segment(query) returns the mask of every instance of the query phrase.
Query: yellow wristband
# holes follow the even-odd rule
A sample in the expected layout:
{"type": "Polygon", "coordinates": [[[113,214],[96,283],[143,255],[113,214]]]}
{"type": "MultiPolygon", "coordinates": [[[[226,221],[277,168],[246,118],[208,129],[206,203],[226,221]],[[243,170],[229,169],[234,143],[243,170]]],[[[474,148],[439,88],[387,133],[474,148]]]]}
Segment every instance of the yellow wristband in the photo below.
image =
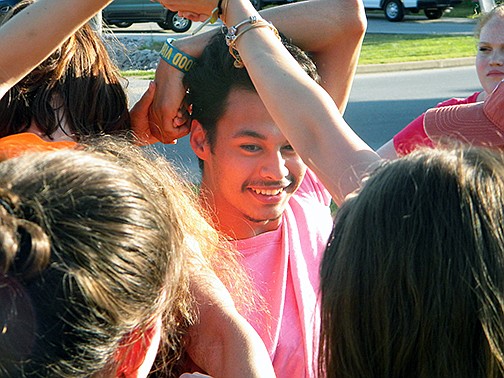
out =
{"type": "Polygon", "coordinates": [[[195,58],[181,51],[171,44],[172,39],[167,39],[164,44],[160,52],[160,57],[167,63],[180,71],[184,73],[188,72],[192,66],[195,60],[195,58]]]}

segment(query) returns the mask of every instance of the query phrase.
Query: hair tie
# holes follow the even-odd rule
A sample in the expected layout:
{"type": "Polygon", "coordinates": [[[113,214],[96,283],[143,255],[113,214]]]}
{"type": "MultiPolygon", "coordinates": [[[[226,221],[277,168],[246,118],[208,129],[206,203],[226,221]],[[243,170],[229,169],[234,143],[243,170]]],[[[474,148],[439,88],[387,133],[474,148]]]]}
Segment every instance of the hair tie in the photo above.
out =
{"type": "Polygon", "coordinates": [[[14,215],[14,211],[9,203],[4,200],[5,199],[0,198],[0,206],[2,206],[10,215],[14,215]]]}

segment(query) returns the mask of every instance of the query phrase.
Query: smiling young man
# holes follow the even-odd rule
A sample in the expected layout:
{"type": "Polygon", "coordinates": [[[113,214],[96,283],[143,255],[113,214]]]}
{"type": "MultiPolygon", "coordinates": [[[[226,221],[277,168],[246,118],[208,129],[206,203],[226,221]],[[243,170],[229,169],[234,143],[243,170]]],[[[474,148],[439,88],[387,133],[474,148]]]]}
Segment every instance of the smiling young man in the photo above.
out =
{"type": "MultiPolygon", "coordinates": [[[[171,42],[179,49],[199,59],[184,76],[184,85],[189,91],[189,100],[192,105],[191,146],[200,160],[202,171],[201,191],[202,205],[213,219],[215,227],[227,236],[241,253],[243,263],[265,301],[267,310],[244,315],[261,337],[269,352],[277,377],[315,377],[316,368],[319,322],[318,305],[319,263],[332,227],[332,220],[329,207],[331,196],[314,173],[305,164],[275,123],[256,91],[245,68],[236,68],[223,35],[219,34],[212,38],[202,53],[194,45],[202,39],[208,42],[209,38],[200,36],[171,42]]],[[[342,111],[346,106],[366,25],[364,12],[360,1],[313,0],[271,8],[260,14],[289,37],[291,42],[310,52],[310,58],[300,49],[289,43],[284,43],[309,77],[321,83],[342,111]],[[305,28],[315,22],[318,28],[305,28]]],[[[180,136],[183,128],[176,130],[170,140],[169,134],[174,108],[159,106],[164,101],[171,102],[175,79],[180,73],[161,60],[156,75],[156,98],[151,113],[151,124],[158,125],[164,134],[159,138],[166,142],[180,136]]],[[[285,101],[296,108],[304,105],[286,97],[285,101]]]]}
{"type": "MultiPolygon", "coordinates": [[[[267,313],[259,312],[249,315],[247,319],[261,336],[272,359],[275,372],[279,377],[313,377],[315,373],[319,322],[317,303],[319,263],[332,227],[332,219],[329,208],[331,197],[314,173],[310,171],[272,119],[264,104],[256,92],[245,68],[235,68],[223,35],[218,34],[212,39],[195,65],[184,77],[193,111],[193,118],[190,138],[192,147],[199,159],[202,170],[201,193],[203,205],[212,217],[216,228],[229,237],[243,256],[242,262],[250,274],[267,304],[267,313]]],[[[319,81],[316,65],[301,49],[287,43],[289,51],[312,79],[319,81]]],[[[326,71],[338,69],[327,60],[339,47],[328,44],[318,62],[326,71]]],[[[345,87],[346,81],[340,80],[341,86],[332,93],[344,107],[349,89],[345,87]]],[[[333,71],[326,76],[325,86],[334,89],[334,81],[339,76],[333,71]]],[[[348,58],[346,62],[352,69],[354,54],[339,48],[341,56],[348,58]]]]}
{"type": "MultiPolygon", "coordinates": [[[[275,124],[255,90],[246,70],[234,68],[233,59],[229,53],[222,34],[214,37],[193,69],[185,75],[184,82],[189,89],[193,112],[193,120],[190,139],[192,147],[199,159],[202,170],[202,195],[218,229],[234,241],[251,238],[266,232],[278,230],[282,222],[282,216],[289,205],[289,201],[300,186],[306,173],[306,166],[285,137],[275,124]],[[221,78],[216,82],[212,79],[216,77],[221,78]]],[[[318,81],[319,77],[315,66],[305,53],[291,44],[289,49],[311,78],[318,81]]],[[[331,224],[328,208],[319,209],[324,224],[331,224]]],[[[328,206],[330,197],[321,189],[320,194],[324,199],[324,207],[328,206]]]]}
{"type": "MultiPolygon", "coordinates": [[[[193,118],[190,138],[192,147],[201,162],[202,168],[201,197],[203,205],[212,216],[216,228],[228,236],[243,256],[242,262],[252,276],[257,288],[267,303],[269,313],[258,312],[246,317],[262,338],[270,354],[277,376],[292,377],[313,376],[315,349],[318,332],[317,299],[319,262],[332,227],[332,220],[329,207],[331,197],[313,173],[307,167],[274,122],[254,88],[246,70],[233,67],[234,59],[229,54],[223,35],[215,35],[192,71],[186,74],[184,81],[189,89],[193,112],[193,118]],[[217,77],[221,78],[216,83],[212,80],[217,77]]],[[[301,50],[291,46],[290,51],[314,80],[318,78],[315,66],[301,50]]]]}

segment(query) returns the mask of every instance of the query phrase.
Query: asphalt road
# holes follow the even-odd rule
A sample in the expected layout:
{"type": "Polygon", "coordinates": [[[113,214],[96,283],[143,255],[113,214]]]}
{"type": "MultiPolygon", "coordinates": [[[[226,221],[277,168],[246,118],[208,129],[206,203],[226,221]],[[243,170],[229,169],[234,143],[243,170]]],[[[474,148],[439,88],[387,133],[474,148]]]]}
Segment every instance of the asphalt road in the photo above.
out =
{"type": "Polygon", "coordinates": [[[437,69],[406,71],[356,75],[351,93],[350,99],[344,117],[352,127],[371,147],[376,149],[380,147],[411,121],[427,109],[446,99],[453,97],[459,97],[464,98],[481,89],[474,66],[437,69]]]}
{"type": "Polygon", "coordinates": [[[421,15],[406,15],[404,22],[388,22],[382,14],[371,14],[367,13],[368,23],[367,33],[407,34],[440,34],[463,35],[472,35],[477,22],[471,19],[443,17],[436,20],[430,20],[421,15]]]}

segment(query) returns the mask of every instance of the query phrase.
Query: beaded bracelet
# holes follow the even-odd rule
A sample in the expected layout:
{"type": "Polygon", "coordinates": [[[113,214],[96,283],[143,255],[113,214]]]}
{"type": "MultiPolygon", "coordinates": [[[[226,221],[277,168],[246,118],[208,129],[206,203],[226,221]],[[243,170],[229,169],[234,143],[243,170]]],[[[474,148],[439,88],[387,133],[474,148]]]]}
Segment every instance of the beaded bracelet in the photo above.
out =
{"type": "Polygon", "coordinates": [[[233,64],[237,68],[243,68],[244,66],[243,62],[236,47],[236,43],[239,37],[240,37],[247,32],[255,28],[263,27],[267,27],[271,29],[279,40],[282,40],[277,30],[271,23],[266,21],[262,19],[258,19],[254,16],[252,16],[247,19],[241,22],[234,26],[227,29],[226,38],[226,42],[229,47],[229,51],[235,60],[233,64]],[[237,29],[241,26],[247,24],[245,23],[250,23],[250,25],[246,27],[237,34],[236,33],[237,29]]]}
{"type": "Polygon", "coordinates": [[[178,49],[174,46],[172,44],[173,39],[167,39],[164,44],[160,52],[160,57],[167,63],[173,67],[184,73],[188,72],[194,63],[195,58],[189,55],[178,49]]]}

